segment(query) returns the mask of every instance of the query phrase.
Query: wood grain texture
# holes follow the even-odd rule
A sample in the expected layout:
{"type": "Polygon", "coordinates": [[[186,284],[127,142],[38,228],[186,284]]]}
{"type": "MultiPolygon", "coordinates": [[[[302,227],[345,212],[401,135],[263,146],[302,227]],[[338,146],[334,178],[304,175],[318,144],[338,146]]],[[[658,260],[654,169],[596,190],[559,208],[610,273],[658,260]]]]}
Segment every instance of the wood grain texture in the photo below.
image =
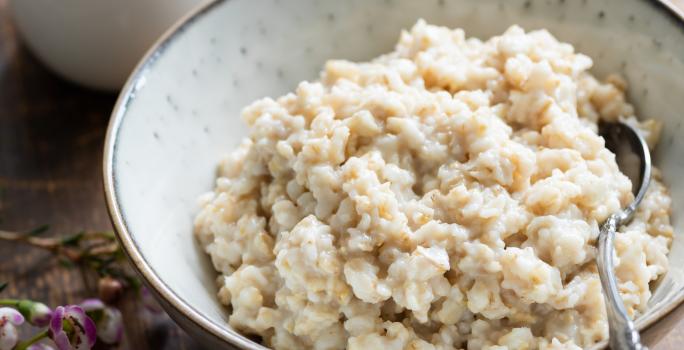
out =
{"type": "MultiPolygon", "coordinates": [[[[102,188],[101,161],[104,138],[109,116],[117,95],[94,92],[72,85],[49,72],[23,47],[8,16],[6,0],[0,0],[0,227],[9,230],[27,230],[43,224],[51,224],[50,234],[66,234],[86,230],[113,230],[106,211],[102,188]]],[[[0,242],[0,280],[11,283],[1,296],[41,300],[52,306],[74,303],[95,295],[93,280],[85,279],[79,271],[66,269],[58,264],[49,253],[13,243],[0,242]]],[[[200,349],[194,342],[164,315],[152,317],[147,313],[141,312],[135,295],[122,300],[120,304],[126,323],[126,338],[120,349],[200,349]]]]}
{"type": "MultiPolygon", "coordinates": [[[[23,47],[8,17],[6,0],[0,0],[0,227],[10,230],[27,230],[46,223],[50,224],[52,233],[71,233],[81,230],[112,230],[107,214],[102,191],[101,168],[102,146],[110,112],[115,100],[115,95],[95,92],[77,87],[51,74],[23,47]]],[[[2,295],[42,300],[53,306],[76,302],[93,295],[92,284],[77,271],[63,269],[47,253],[19,245],[0,242],[0,281],[10,281],[10,286],[2,295]]],[[[126,322],[126,338],[120,349],[199,349],[199,346],[165,316],[151,318],[140,312],[136,298],[130,296],[120,303],[126,322]]],[[[645,341],[653,350],[676,350],[684,348],[684,305],[680,307],[642,334],[645,341]]],[[[684,7],[684,0],[672,1],[684,7]]]]}

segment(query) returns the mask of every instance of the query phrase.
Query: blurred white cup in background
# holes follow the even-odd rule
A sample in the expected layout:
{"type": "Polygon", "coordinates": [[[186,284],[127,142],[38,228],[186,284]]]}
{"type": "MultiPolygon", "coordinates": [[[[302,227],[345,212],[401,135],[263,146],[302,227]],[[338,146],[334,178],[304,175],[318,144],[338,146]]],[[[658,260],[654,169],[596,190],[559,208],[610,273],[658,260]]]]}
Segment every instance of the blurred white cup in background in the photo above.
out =
{"type": "Polygon", "coordinates": [[[206,0],[10,0],[9,7],[17,29],[31,51],[52,70],[71,81],[97,89],[108,90],[117,90],[121,88],[129,74],[147,50],[165,30],[193,8],[206,0]]]}

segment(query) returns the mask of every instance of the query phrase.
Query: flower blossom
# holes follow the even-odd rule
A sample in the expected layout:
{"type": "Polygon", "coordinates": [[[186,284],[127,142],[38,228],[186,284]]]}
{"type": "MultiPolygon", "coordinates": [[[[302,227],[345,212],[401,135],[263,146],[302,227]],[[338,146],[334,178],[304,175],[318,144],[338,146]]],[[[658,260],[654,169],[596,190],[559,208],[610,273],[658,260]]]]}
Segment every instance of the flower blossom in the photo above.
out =
{"type": "Polygon", "coordinates": [[[24,317],[15,309],[7,307],[2,307],[0,310],[0,350],[12,350],[18,341],[18,333],[16,327],[24,323],[24,317]]]}
{"type": "Polygon", "coordinates": [[[86,314],[84,310],[80,306],[72,305],[60,306],[53,311],[49,326],[48,335],[54,342],[59,350],[88,350],[92,348],[96,341],[96,327],[94,322],[86,314]]]}
{"type": "Polygon", "coordinates": [[[95,322],[97,329],[97,337],[106,344],[114,345],[121,342],[123,334],[123,322],[121,312],[115,308],[107,306],[99,299],[87,299],[80,304],[80,305],[89,317],[95,322]]]}

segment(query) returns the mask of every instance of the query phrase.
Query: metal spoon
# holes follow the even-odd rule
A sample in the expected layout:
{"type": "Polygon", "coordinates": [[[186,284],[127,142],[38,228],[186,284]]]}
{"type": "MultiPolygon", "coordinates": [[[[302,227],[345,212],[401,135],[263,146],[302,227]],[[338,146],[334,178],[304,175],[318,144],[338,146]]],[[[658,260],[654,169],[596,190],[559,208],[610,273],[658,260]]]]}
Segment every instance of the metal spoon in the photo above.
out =
{"type": "Polygon", "coordinates": [[[606,147],[616,154],[616,159],[619,167],[632,181],[635,197],[632,203],[622,210],[610,216],[601,227],[598,239],[599,253],[597,263],[605,300],[609,325],[609,345],[612,350],[647,350],[648,348],[641,344],[638,330],[628,316],[621,297],[618,291],[613,262],[614,246],[614,239],[617,228],[631,220],[636,209],[643,198],[649,185],[651,174],[651,159],[647,143],[634,128],[622,122],[600,123],[598,132],[606,139],[606,147]]]}

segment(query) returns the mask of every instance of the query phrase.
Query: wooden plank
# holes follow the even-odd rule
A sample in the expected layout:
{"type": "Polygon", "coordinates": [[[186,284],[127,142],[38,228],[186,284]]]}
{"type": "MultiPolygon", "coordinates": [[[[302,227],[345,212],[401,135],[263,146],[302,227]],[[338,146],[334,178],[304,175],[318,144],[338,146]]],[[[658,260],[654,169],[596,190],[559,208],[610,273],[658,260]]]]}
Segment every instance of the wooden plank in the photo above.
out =
{"type": "MultiPolygon", "coordinates": [[[[73,233],[82,230],[112,230],[105,208],[101,176],[101,162],[103,143],[109,116],[117,95],[94,92],[78,87],[62,80],[46,70],[21,44],[8,16],[6,0],[0,1],[0,227],[10,230],[27,230],[43,224],[51,224],[51,233],[73,233]]],[[[13,243],[0,242],[0,280],[11,283],[2,296],[28,298],[44,301],[53,306],[77,302],[96,294],[79,271],[64,269],[48,253],[13,243]]],[[[199,347],[165,315],[154,318],[146,317],[133,295],[123,299],[119,306],[123,310],[126,326],[126,339],[121,349],[195,349],[199,347]]]]}

